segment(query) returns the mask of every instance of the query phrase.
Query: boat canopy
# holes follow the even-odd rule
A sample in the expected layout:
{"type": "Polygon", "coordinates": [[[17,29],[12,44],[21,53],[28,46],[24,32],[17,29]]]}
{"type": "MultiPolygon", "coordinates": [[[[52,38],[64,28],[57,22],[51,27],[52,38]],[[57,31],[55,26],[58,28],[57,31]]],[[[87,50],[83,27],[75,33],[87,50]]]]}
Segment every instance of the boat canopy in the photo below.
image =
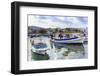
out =
{"type": "Polygon", "coordinates": [[[48,48],[46,47],[48,46],[44,43],[37,43],[39,44],[35,44],[34,47],[36,49],[48,48]]]}

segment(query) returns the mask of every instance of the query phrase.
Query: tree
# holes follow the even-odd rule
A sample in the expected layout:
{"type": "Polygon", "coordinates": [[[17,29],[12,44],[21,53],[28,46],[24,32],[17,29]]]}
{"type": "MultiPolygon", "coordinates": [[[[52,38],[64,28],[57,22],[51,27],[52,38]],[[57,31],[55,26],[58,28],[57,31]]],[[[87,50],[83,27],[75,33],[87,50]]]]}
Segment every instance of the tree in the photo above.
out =
{"type": "Polygon", "coordinates": [[[43,29],[39,30],[40,35],[41,34],[43,34],[47,33],[46,29],[43,29]]]}

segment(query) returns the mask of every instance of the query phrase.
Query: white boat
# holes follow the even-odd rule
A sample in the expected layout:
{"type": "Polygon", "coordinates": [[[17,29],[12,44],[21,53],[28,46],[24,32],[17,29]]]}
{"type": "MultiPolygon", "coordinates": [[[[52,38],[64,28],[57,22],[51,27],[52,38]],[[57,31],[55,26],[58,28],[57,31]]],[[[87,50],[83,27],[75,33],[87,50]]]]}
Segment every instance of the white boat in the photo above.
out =
{"type": "Polygon", "coordinates": [[[56,43],[83,43],[84,41],[84,37],[73,37],[71,38],[54,38],[52,41],[56,43]]]}
{"type": "Polygon", "coordinates": [[[34,44],[32,47],[32,52],[40,54],[46,54],[46,51],[49,50],[47,45],[44,43],[37,43],[39,44],[34,44]]]}

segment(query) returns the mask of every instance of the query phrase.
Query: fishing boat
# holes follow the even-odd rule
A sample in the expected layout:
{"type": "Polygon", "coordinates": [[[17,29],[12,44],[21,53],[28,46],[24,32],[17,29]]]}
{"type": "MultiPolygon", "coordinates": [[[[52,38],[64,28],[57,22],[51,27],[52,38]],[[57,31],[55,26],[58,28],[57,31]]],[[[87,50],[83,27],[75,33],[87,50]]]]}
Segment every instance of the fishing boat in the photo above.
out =
{"type": "Polygon", "coordinates": [[[36,43],[38,44],[34,44],[32,47],[32,52],[39,54],[46,54],[46,51],[49,50],[47,44],[43,43],[36,43]]]}
{"type": "Polygon", "coordinates": [[[84,41],[84,37],[73,37],[71,38],[54,38],[52,41],[56,43],[83,43],[84,41]]]}

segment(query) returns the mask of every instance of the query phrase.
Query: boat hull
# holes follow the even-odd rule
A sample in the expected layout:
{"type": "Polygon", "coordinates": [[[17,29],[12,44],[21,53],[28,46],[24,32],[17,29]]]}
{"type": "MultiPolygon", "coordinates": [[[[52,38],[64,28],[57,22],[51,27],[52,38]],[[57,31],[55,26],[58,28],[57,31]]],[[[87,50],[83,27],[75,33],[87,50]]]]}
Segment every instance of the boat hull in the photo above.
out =
{"type": "Polygon", "coordinates": [[[34,49],[36,48],[32,47],[32,52],[34,52],[40,54],[45,54],[48,49],[49,48],[38,49],[34,49]]]}
{"type": "Polygon", "coordinates": [[[83,43],[84,42],[84,38],[73,38],[69,39],[56,39],[52,40],[53,42],[58,43],[83,43]]]}

